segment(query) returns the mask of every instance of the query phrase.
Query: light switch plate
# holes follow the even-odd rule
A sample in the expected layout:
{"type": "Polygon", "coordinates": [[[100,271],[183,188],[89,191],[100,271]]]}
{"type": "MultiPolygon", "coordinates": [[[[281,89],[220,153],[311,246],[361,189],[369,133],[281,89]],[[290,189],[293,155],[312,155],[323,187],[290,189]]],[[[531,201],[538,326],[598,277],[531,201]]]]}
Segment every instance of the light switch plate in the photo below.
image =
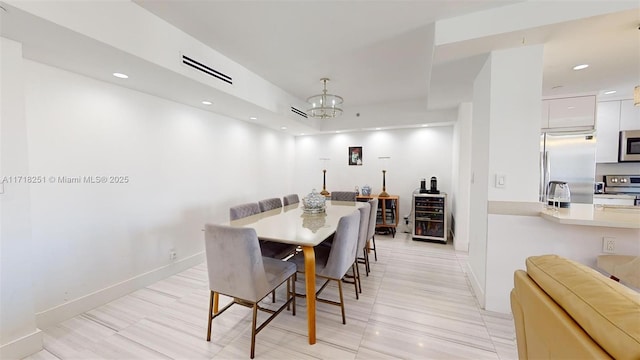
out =
{"type": "Polygon", "coordinates": [[[506,175],[501,173],[496,173],[495,178],[495,187],[498,188],[505,188],[506,184],[506,175]]]}

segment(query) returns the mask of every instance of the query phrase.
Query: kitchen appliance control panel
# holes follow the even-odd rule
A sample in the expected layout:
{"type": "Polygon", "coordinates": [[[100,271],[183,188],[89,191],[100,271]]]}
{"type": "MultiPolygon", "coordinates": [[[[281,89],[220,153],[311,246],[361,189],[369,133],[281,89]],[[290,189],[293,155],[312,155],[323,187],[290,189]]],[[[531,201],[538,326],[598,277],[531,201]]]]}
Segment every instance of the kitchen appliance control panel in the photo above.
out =
{"type": "Polygon", "coordinates": [[[623,186],[640,187],[640,175],[636,176],[632,175],[605,175],[604,178],[606,186],[610,186],[614,187],[619,186],[623,186]]]}

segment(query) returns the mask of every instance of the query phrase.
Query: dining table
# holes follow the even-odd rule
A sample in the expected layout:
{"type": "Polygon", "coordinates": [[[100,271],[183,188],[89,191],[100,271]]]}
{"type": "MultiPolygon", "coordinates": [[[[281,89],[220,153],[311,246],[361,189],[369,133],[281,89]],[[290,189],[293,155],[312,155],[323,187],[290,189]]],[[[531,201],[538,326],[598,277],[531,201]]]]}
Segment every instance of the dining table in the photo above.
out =
{"type": "Polygon", "coordinates": [[[316,344],[316,323],[315,319],[316,311],[315,285],[316,281],[315,268],[315,253],[314,248],[335,233],[340,218],[351,213],[364,205],[360,202],[346,201],[333,201],[327,200],[325,206],[325,212],[311,213],[305,212],[302,203],[293,204],[228,222],[230,226],[254,228],[259,239],[282,243],[297,245],[301,247],[304,256],[305,278],[305,284],[306,294],[315,294],[306,297],[308,332],[308,338],[309,344],[316,344]]]}

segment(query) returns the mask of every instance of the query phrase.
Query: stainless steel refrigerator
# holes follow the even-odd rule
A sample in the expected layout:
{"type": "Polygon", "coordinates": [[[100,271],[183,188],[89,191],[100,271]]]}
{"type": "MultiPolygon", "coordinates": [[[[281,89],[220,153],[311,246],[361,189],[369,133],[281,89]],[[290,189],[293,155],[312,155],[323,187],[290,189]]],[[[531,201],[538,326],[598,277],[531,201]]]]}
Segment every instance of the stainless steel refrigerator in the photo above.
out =
{"type": "Polygon", "coordinates": [[[540,189],[540,201],[546,201],[545,192],[549,181],[564,181],[568,183],[571,191],[571,203],[579,203],[592,204],[595,175],[595,164],[596,142],[593,132],[587,133],[542,133],[541,138],[541,149],[540,164],[541,168],[540,189]]]}

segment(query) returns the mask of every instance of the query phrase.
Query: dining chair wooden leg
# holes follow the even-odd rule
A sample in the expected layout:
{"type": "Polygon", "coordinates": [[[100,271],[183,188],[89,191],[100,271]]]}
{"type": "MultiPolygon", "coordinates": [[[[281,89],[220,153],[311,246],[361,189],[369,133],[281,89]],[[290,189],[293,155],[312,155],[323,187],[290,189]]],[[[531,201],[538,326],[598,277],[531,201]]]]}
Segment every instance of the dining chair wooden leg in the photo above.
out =
{"type": "Polygon", "coordinates": [[[358,284],[359,292],[362,293],[361,282],[359,270],[359,264],[357,260],[356,260],[355,264],[354,264],[356,268],[356,276],[358,284]]]}
{"type": "Polygon", "coordinates": [[[370,268],[368,252],[366,248],[363,250],[365,261],[365,268],[367,278],[369,276],[370,268]]]}
{"type": "Polygon", "coordinates": [[[276,290],[272,291],[272,303],[275,303],[276,302],[275,291],[276,290]]]}
{"type": "Polygon", "coordinates": [[[377,260],[377,250],[375,242],[375,234],[372,238],[372,242],[373,246],[372,249],[374,253],[374,256],[376,262],[377,260]]]}
{"type": "Polygon", "coordinates": [[[292,311],[292,315],[295,316],[296,314],[296,296],[295,294],[296,288],[297,274],[294,274],[292,278],[292,291],[291,296],[293,296],[292,304],[293,308],[292,311]]]}
{"type": "MultiPolygon", "coordinates": [[[[290,298],[291,294],[290,287],[290,280],[292,279],[287,279],[287,295],[286,297],[287,303],[290,298]]],[[[291,310],[290,309],[290,305],[287,305],[287,311],[291,310]]]]}
{"type": "Polygon", "coordinates": [[[219,293],[215,292],[214,293],[214,301],[213,310],[213,314],[217,314],[219,310],[219,293]]]}
{"type": "Polygon", "coordinates": [[[339,279],[335,281],[339,282],[338,283],[339,292],[340,304],[342,316],[342,320],[343,324],[346,324],[345,310],[344,305],[343,295],[342,286],[342,281],[339,279]]]}
{"type": "Polygon", "coordinates": [[[255,354],[255,345],[256,333],[257,315],[258,307],[257,303],[253,303],[253,317],[252,322],[251,343],[251,349],[250,358],[253,359],[255,354]]]}
{"type": "Polygon", "coordinates": [[[358,284],[358,282],[356,270],[355,265],[356,267],[356,263],[355,261],[352,265],[352,269],[354,280],[354,286],[356,297],[356,299],[359,299],[358,284]]]}
{"type": "Polygon", "coordinates": [[[207,337],[207,341],[210,341],[211,337],[211,331],[213,315],[214,307],[214,297],[215,299],[217,294],[212,291],[210,291],[210,300],[208,316],[208,320],[207,337]]]}

